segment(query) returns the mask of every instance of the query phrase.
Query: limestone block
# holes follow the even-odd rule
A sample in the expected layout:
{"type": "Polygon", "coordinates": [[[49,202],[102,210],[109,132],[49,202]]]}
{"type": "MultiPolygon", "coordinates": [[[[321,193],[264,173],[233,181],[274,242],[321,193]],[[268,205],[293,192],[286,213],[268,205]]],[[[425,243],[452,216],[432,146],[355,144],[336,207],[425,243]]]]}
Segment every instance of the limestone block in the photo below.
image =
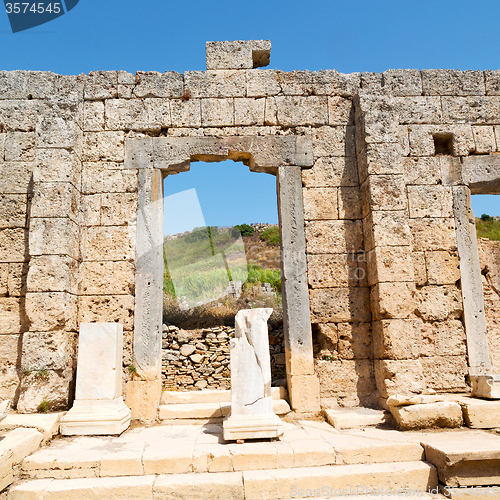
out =
{"type": "Polygon", "coordinates": [[[411,218],[436,217],[452,217],[453,213],[453,198],[451,188],[443,186],[429,186],[408,186],[408,192],[409,214],[411,218]]]}
{"type": "Polygon", "coordinates": [[[0,229],[19,227],[26,227],[27,196],[19,194],[10,194],[4,195],[0,194],[0,229]]]}
{"type": "Polygon", "coordinates": [[[397,283],[378,283],[372,288],[370,297],[371,303],[371,308],[375,319],[405,319],[412,315],[417,306],[416,299],[416,289],[414,283],[406,282],[401,282],[397,283]]]}
{"type": "Polygon", "coordinates": [[[54,218],[67,217],[77,224],[78,218],[80,195],[74,185],[68,182],[36,182],[34,186],[34,192],[32,200],[31,211],[30,216],[34,218],[54,218]]]}
{"type": "Polygon", "coordinates": [[[31,293],[26,294],[26,313],[27,317],[31,323],[30,328],[33,331],[46,332],[56,330],[76,330],[77,310],[77,300],[76,296],[65,292],[55,292],[31,293]]]}
{"type": "Polygon", "coordinates": [[[8,266],[8,280],[7,284],[8,288],[8,295],[11,297],[23,297],[26,293],[26,278],[28,267],[28,263],[10,263],[8,266]]]}
{"type": "Polygon", "coordinates": [[[110,161],[119,162],[124,161],[124,152],[125,154],[124,142],[125,136],[123,131],[107,131],[105,132],[88,132],[84,138],[84,149],[83,160],[95,162],[104,161],[110,161]]]}
{"type": "Polygon", "coordinates": [[[419,357],[421,349],[420,321],[415,319],[392,319],[373,322],[373,333],[374,355],[376,359],[414,359],[419,357]]]}
{"type": "Polygon", "coordinates": [[[135,257],[135,228],[122,226],[103,226],[101,227],[91,227],[87,228],[83,231],[82,246],[82,256],[84,260],[89,261],[111,260],[112,261],[127,260],[132,261],[135,257]]]}
{"type": "Polygon", "coordinates": [[[466,354],[466,337],[464,327],[461,320],[447,320],[447,321],[427,323],[423,321],[421,325],[422,345],[422,356],[457,356],[466,354]]]}
{"type": "Polygon", "coordinates": [[[325,416],[328,422],[337,430],[357,428],[363,428],[369,426],[376,426],[383,425],[390,422],[392,419],[391,414],[387,411],[361,407],[359,408],[330,408],[324,410],[325,416]]]}
{"type": "Polygon", "coordinates": [[[341,187],[338,191],[338,197],[339,219],[361,219],[362,206],[361,197],[361,190],[357,187],[341,187]]]}
{"type": "Polygon", "coordinates": [[[0,229],[0,262],[24,262],[27,258],[28,234],[27,230],[20,228],[14,229],[0,229]]]}
{"type": "Polygon", "coordinates": [[[134,96],[141,98],[147,97],[170,98],[178,98],[182,96],[183,92],[183,75],[175,72],[169,72],[161,73],[152,71],[150,72],[143,72],[137,71],[135,78],[136,85],[134,89],[134,96]]]}
{"type": "Polygon", "coordinates": [[[0,116],[6,130],[31,132],[35,130],[39,116],[39,112],[45,108],[40,101],[34,100],[4,100],[0,99],[0,116]]]}
{"type": "Polygon", "coordinates": [[[89,100],[112,99],[117,97],[118,73],[115,71],[92,71],[86,76],[84,90],[84,99],[89,100]]]}
{"type": "Polygon", "coordinates": [[[297,95],[306,96],[312,94],[312,73],[308,70],[302,71],[296,70],[291,72],[277,71],[278,78],[284,95],[297,95]]]}
{"type": "Polygon", "coordinates": [[[80,189],[81,183],[81,161],[76,153],[63,149],[37,149],[36,154],[36,167],[33,173],[34,181],[52,182],[50,181],[63,182],[70,182],[78,189],[80,189]]]}
{"type": "Polygon", "coordinates": [[[278,126],[277,107],[276,101],[274,97],[270,97],[265,99],[265,110],[264,125],[271,126],[278,126]]]}
{"type": "Polygon", "coordinates": [[[370,213],[368,218],[364,222],[364,227],[365,249],[369,250],[377,246],[385,245],[390,246],[405,246],[411,244],[411,237],[410,230],[408,226],[408,217],[405,209],[400,211],[374,211],[370,213]]]}
{"type": "Polygon", "coordinates": [[[105,108],[104,101],[85,101],[83,111],[84,115],[83,130],[86,131],[93,131],[98,132],[104,130],[105,112],[105,108]]]}
{"type": "Polygon", "coordinates": [[[438,97],[407,97],[403,98],[396,98],[395,102],[397,106],[400,124],[419,124],[442,123],[442,118],[441,99],[438,97]]]}
{"type": "Polygon", "coordinates": [[[354,156],[355,151],[354,138],[354,127],[350,126],[324,126],[312,129],[313,153],[315,159],[323,156],[327,157],[344,156],[354,156]]]}
{"type": "Polygon", "coordinates": [[[13,455],[11,450],[8,450],[0,455],[0,491],[2,491],[6,488],[12,483],[14,479],[13,474],[13,455]]]}
{"type": "Polygon", "coordinates": [[[189,99],[183,99],[170,101],[170,107],[172,123],[172,127],[201,127],[201,101],[198,99],[189,99]]]}
{"type": "Polygon", "coordinates": [[[437,402],[405,406],[388,406],[399,427],[406,430],[411,429],[421,429],[439,427],[452,428],[456,428],[461,426],[463,422],[462,415],[462,411],[459,404],[454,402],[437,402]]]}
{"type": "Polygon", "coordinates": [[[485,70],[484,73],[486,95],[500,95],[500,70],[485,70]]]}
{"type": "Polygon", "coordinates": [[[137,195],[134,193],[112,193],[108,194],[103,194],[101,200],[101,224],[105,226],[110,225],[114,226],[131,224],[136,220],[137,214],[137,195]]]}
{"type": "Polygon", "coordinates": [[[8,290],[9,268],[9,264],[7,263],[1,263],[0,266],[0,297],[4,297],[8,295],[8,290]]]}
{"type": "Polygon", "coordinates": [[[243,41],[240,40],[236,41],[228,41],[206,42],[206,60],[207,70],[218,69],[245,69],[256,68],[269,65],[270,60],[271,42],[268,40],[253,40],[243,41]]]}
{"type": "Polygon", "coordinates": [[[5,139],[4,151],[5,161],[23,162],[28,162],[34,160],[35,132],[8,132],[5,139]]]}
{"type": "Polygon", "coordinates": [[[21,374],[20,370],[16,367],[8,364],[3,364],[2,373],[2,381],[0,385],[0,399],[5,400],[9,400],[11,401],[18,397],[21,380],[20,381],[21,374]]]}
{"type": "Polygon", "coordinates": [[[16,70],[14,71],[0,71],[0,99],[26,99],[28,96],[28,92],[29,72],[25,71],[16,70]]]}
{"type": "Polygon", "coordinates": [[[68,360],[73,359],[75,355],[76,341],[74,332],[58,331],[53,332],[26,332],[23,337],[21,367],[26,372],[44,369],[55,370],[64,370],[68,364],[68,360]]]}
{"type": "Polygon", "coordinates": [[[125,398],[127,406],[132,409],[132,420],[139,420],[142,422],[153,422],[157,419],[158,407],[160,401],[162,388],[161,385],[161,381],[128,381],[126,384],[126,394],[125,398]]]}
{"type": "Polygon", "coordinates": [[[29,92],[35,100],[40,99],[46,99],[52,105],[58,106],[62,104],[61,108],[70,105],[79,105],[83,98],[84,86],[86,75],[68,76],[62,75],[58,75],[48,72],[30,72],[29,86],[28,87],[29,92]]]}
{"type": "Polygon", "coordinates": [[[465,398],[458,401],[462,408],[465,423],[469,428],[484,429],[491,429],[500,427],[500,401],[487,401],[475,398],[465,398]]]}
{"type": "Polygon", "coordinates": [[[247,97],[264,97],[273,96],[279,94],[281,90],[281,88],[276,70],[249,69],[246,73],[247,77],[247,89],[246,93],[247,97]]]}
{"type": "Polygon", "coordinates": [[[302,170],[302,179],[304,187],[317,187],[358,186],[358,175],[356,163],[353,158],[345,157],[333,157],[327,158],[321,157],[316,160],[313,168],[302,170]]]}
{"type": "MultiPolygon", "coordinates": [[[[22,334],[10,334],[2,333],[0,336],[1,345],[0,346],[0,361],[3,367],[12,366],[10,367],[18,368],[19,362],[21,356],[22,342],[22,334]]],[[[2,383],[3,386],[3,380],[2,383]]]]}
{"type": "Polygon", "coordinates": [[[369,300],[369,289],[362,287],[352,287],[350,288],[330,288],[310,290],[311,312],[311,319],[313,323],[342,322],[369,322],[371,319],[371,314],[369,300]]]}
{"type": "Polygon", "coordinates": [[[264,123],[265,99],[234,98],[235,116],[234,118],[236,126],[242,125],[244,126],[259,125],[263,125],[264,123]]]}
{"type": "Polygon", "coordinates": [[[412,240],[414,251],[435,251],[439,250],[456,251],[457,245],[455,227],[455,222],[454,218],[426,218],[424,219],[410,219],[409,223],[412,235],[412,240]]]}
{"type": "Polygon", "coordinates": [[[491,126],[473,126],[472,129],[475,141],[476,148],[475,149],[477,154],[489,154],[493,152],[497,151],[497,146],[494,132],[494,128],[491,126]]]}
{"type": "Polygon", "coordinates": [[[408,282],[414,280],[411,253],[411,247],[407,246],[394,247],[388,246],[378,246],[367,253],[367,262],[368,284],[371,286],[377,283],[388,282],[408,282]]]}
{"type": "Polygon", "coordinates": [[[368,175],[377,174],[399,174],[403,173],[403,159],[404,161],[402,146],[397,143],[385,143],[381,144],[365,144],[358,154],[358,164],[360,180],[362,182],[368,175]]]}
{"type": "Polygon", "coordinates": [[[439,392],[466,392],[468,389],[465,379],[469,371],[467,364],[467,360],[465,355],[459,356],[446,356],[424,357],[420,358],[422,366],[426,386],[439,392]]]}
{"type": "Polygon", "coordinates": [[[6,162],[1,164],[2,172],[2,176],[0,176],[0,192],[4,194],[25,194],[30,191],[29,187],[32,180],[32,164],[19,162],[6,162]]]}
{"type": "Polygon", "coordinates": [[[485,78],[482,71],[465,71],[445,69],[439,70],[421,70],[422,77],[423,89],[423,95],[447,95],[454,96],[477,95],[485,95],[485,78]]]}
{"type": "Polygon", "coordinates": [[[425,253],[428,282],[429,285],[436,285],[455,284],[460,278],[460,269],[459,260],[457,252],[439,251],[425,253]]]}
{"type": "Polygon", "coordinates": [[[101,208],[102,194],[95,194],[93,195],[81,195],[81,204],[80,221],[80,226],[97,226],[101,225],[101,208]]]}
{"type": "Polygon", "coordinates": [[[403,69],[399,69],[397,70],[387,70],[383,72],[384,89],[394,95],[404,96],[421,95],[422,93],[422,78],[419,70],[403,69]]]}
{"type": "Polygon", "coordinates": [[[500,110],[500,97],[496,96],[482,96],[478,97],[442,97],[443,109],[443,116],[446,121],[468,123],[482,124],[497,123],[500,110]]]}
{"type": "Polygon", "coordinates": [[[278,124],[285,127],[301,126],[308,125],[316,126],[325,125],[329,122],[328,113],[328,101],[326,97],[316,96],[302,97],[304,96],[279,96],[275,98],[277,109],[278,124]]]}
{"type": "Polygon", "coordinates": [[[106,130],[121,130],[125,128],[134,129],[137,122],[147,123],[147,122],[151,121],[145,105],[145,100],[115,99],[105,100],[106,130]]]}
{"type": "Polygon", "coordinates": [[[64,148],[76,151],[81,144],[82,131],[76,122],[70,119],[66,120],[59,116],[43,115],[38,123],[36,131],[36,148],[64,148]]]}
{"type": "Polygon", "coordinates": [[[316,360],[316,372],[320,381],[321,393],[321,398],[329,398],[333,397],[344,406],[356,406],[365,404],[372,400],[376,392],[374,373],[373,361],[369,359],[362,359],[360,360],[340,360],[336,361],[324,360],[316,360]]]}
{"type": "Polygon", "coordinates": [[[320,384],[317,375],[290,375],[288,378],[288,387],[291,407],[293,411],[301,413],[310,413],[312,410],[315,411],[320,408],[320,384]]]}
{"type": "Polygon", "coordinates": [[[366,278],[366,267],[363,254],[324,254],[308,255],[308,280],[311,288],[328,288],[361,286],[365,286],[366,278]]]}
{"type": "Polygon", "coordinates": [[[427,284],[427,274],[425,258],[425,252],[412,252],[412,258],[414,273],[414,281],[417,286],[422,286],[427,284]]]}
{"type": "Polygon", "coordinates": [[[337,188],[311,188],[303,190],[304,212],[304,220],[319,220],[338,219],[337,188]]]}
{"type": "Polygon", "coordinates": [[[133,169],[124,170],[120,168],[121,164],[104,162],[98,163],[84,163],[82,173],[82,191],[87,194],[102,193],[127,193],[136,192],[138,184],[137,171],[133,169]]]}
{"type": "MultiPolygon", "coordinates": [[[[385,98],[385,99],[373,102],[373,99],[366,103],[366,107],[356,124],[358,136],[358,139],[363,139],[364,143],[368,144],[393,143],[399,143],[400,126],[397,118],[395,102],[385,98]],[[379,108],[385,108],[383,111],[379,108]]],[[[358,143],[358,149],[361,150],[362,143],[358,143]]]]}
{"type": "Polygon", "coordinates": [[[407,203],[406,194],[406,188],[403,175],[374,175],[369,177],[368,181],[368,187],[370,194],[369,204],[371,210],[401,210],[405,208],[407,203]]]}
{"type": "Polygon", "coordinates": [[[0,134],[0,162],[1,164],[4,160],[4,149],[5,143],[6,133],[2,131],[0,134]]]}
{"type": "MultiPolygon", "coordinates": [[[[471,126],[467,124],[460,124],[440,125],[413,125],[409,131],[410,151],[411,156],[435,156],[435,147],[433,137],[434,134],[452,134],[453,138],[453,156],[466,156],[475,151],[475,143],[471,126]]],[[[450,117],[445,116],[445,121],[450,121],[450,117]]],[[[456,120],[462,122],[465,120],[456,120]]]]}
{"type": "Polygon", "coordinates": [[[122,323],[125,330],[132,330],[133,326],[134,302],[134,297],[125,295],[113,296],[108,295],[106,296],[82,296],[78,298],[78,322],[97,322],[112,321],[122,323]]]}
{"type": "Polygon", "coordinates": [[[312,89],[315,95],[330,95],[350,98],[354,96],[358,91],[360,87],[360,73],[354,73],[346,74],[340,73],[336,70],[322,70],[312,72],[312,89]]]}
{"type": "Polygon", "coordinates": [[[374,363],[377,387],[382,398],[387,398],[391,395],[398,393],[413,394],[420,394],[425,387],[420,360],[375,360],[374,363]]]}
{"type": "Polygon", "coordinates": [[[0,456],[6,456],[10,450],[12,453],[12,463],[15,465],[21,463],[23,459],[38,449],[43,439],[43,435],[35,429],[25,428],[20,427],[7,432],[0,443],[0,456]]]}
{"type": "Polygon", "coordinates": [[[29,251],[32,256],[45,255],[66,255],[74,258],[78,258],[79,252],[79,246],[78,242],[79,236],[79,232],[78,225],[69,218],[32,218],[30,222],[29,245],[29,251]]]}
{"type": "Polygon", "coordinates": [[[100,261],[98,262],[83,262],[80,267],[79,284],[79,290],[82,295],[123,295],[132,294],[134,290],[135,270],[135,266],[130,262],[120,262],[100,261]]]}
{"type": "Polygon", "coordinates": [[[188,71],[184,73],[185,85],[188,90],[191,98],[223,98],[246,97],[246,73],[241,71],[229,70],[218,70],[216,71],[188,71]]]}
{"type": "Polygon", "coordinates": [[[371,323],[338,323],[338,352],[339,358],[344,360],[351,359],[368,359],[372,357],[371,323]]]}
{"type": "Polygon", "coordinates": [[[459,319],[463,313],[462,295],[459,289],[454,285],[450,285],[436,286],[435,285],[422,287],[419,291],[419,301],[418,308],[419,314],[424,320],[431,321],[443,321],[449,319],[459,319]]]}
{"type": "Polygon", "coordinates": [[[19,399],[17,406],[17,411],[21,413],[35,413],[45,409],[50,411],[67,409],[70,395],[70,388],[73,383],[73,369],[65,369],[63,372],[51,370],[43,371],[36,371],[28,374],[24,374],[21,383],[19,399]]]}
{"type": "Polygon", "coordinates": [[[447,156],[438,156],[436,157],[411,157],[401,158],[403,165],[405,177],[407,184],[420,184],[424,178],[426,185],[441,184],[448,184],[452,177],[455,169],[461,169],[460,159],[447,156]]]}
{"type": "Polygon", "coordinates": [[[0,297],[0,332],[5,333],[19,333],[27,328],[24,312],[21,307],[21,299],[16,297],[0,297]]]}
{"type": "Polygon", "coordinates": [[[271,376],[267,325],[267,321],[273,309],[266,309],[241,310],[237,314],[235,320],[235,338],[231,340],[230,348],[231,354],[231,413],[223,422],[224,440],[271,438],[279,437],[284,431],[280,420],[273,411],[273,401],[270,388],[271,376]]]}
{"type": "Polygon", "coordinates": [[[356,253],[362,250],[363,236],[361,221],[339,220],[317,221],[306,222],[305,228],[307,252],[308,254],[329,253],[356,253]]]}
{"type": "Polygon", "coordinates": [[[234,99],[203,99],[201,102],[202,126],[234,126],[234,99]]]}
{"type": "Polygon", "coordinates": [[[159,125],[161,128],[171,127],[171,121],[170,102],[164,99],[156,98],[145,98],[143,101],[148,119],[148,123],[141,126],[148,131],[150,122],[155,129],[159,125]]]}

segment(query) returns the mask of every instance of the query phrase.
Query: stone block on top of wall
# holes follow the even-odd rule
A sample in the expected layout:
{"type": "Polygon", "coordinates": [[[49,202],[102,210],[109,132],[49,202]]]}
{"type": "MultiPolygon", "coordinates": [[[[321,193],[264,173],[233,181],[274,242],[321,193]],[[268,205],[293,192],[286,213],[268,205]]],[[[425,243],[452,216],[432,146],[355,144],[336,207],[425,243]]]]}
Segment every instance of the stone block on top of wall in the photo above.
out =
{"type": "Polygon", "coordinates": [[[444,121],[480,124],[496,124],[500,123],[500,96],[473,96],[469,97],[442,97],[443,115],[444,121]]]}
{"type": "Polygon", "coordinates": [[[201,127],[201,99],[193,99],[188,99],[170,100],[170,107],[172,123],[172,127],[201,127]]]}
{"type": "Polygon", "coordinates": [[[90,132],[84,135],[84,146],[83,161],[97,162],[102,161],[120,162],[124,161],[125,153],[125,149],[124,145],[125,141],[125,133],[122,131],[108,131],[104,132],[90,132]]]}
{"type": "Polygon", "coordinates": [[[320,157],[315,162],[313,168],[302,170],[302,182],[305,187],[326,187],[349,186],[358,186],[358,173],[355,158],[349,157],[320,157]]]}
{"type": "Polygon", "coordinates": [[[409,136],[410,146],[410,156],[434,156],[436,153],[433,135],[437,134],[451,134],[452,138],[453,156],[466,156],[475,151],[475,142],[471,126],[466,124],[450,124],[448,125],[415,125],[410,128],[409,136]]]}
{"type": "Polygon", "coordinates": [[[132,331],[134,322],[134,308],[135,300],[134,296],[128,295],[102,295],[100,296],[82,296],[78,297],[78,323],[118,322],[124,325],[124,330],[132,331]]]}
{"type": "Polygon", "coordinates": [[[415,96],[422,95],[422,78],[419,70],[413,69],[399,69],[395,70],[391,69],[383,72],[383,86],[385,91],[395,96],[415,96]]]}
{"type": "Polygon", "coordinates": [[[117,71],[92,71],[85,77],[84,92],[84,99],[88,100],[111,99],[117,97],[118,75],[117,71]]]}
{"type": "Polygon", "coordinates": [[[239,40],[235,41],[212,41],[206,42],[206,64],[207,70],[226,69],[246,69],[257,68],[267,66],[270,62],[271,42],[268,40],[239,40]]]}
{"type": "Polygon", "coordinates": [[[314,158],[323,157],[350,156],[355,156],[355,141],[354,126],[322,126],[313,129],[311,133],[314,158]]]}
{"type": "Polygon", "coordinates": [[[431,70],[422,70],[423,94],[428,95],[446,96],[485,95],[485,79],[482,71],[475,71],[469,70],[465,71],[449,69],[443,69],[431,70]]]}
{"type": "Polygon", "coordinates": [[[64,106],[73,105],[79,105],[83,99],[85,82],[88,75],[83,75],[71,76],[54,74],[49,72],[30,72],[29,85],[29,94],[34,100],[43,99],[47,101],[50,105],[57,104],[55,105],[63,104],[64,106]]]}
{"type": "Polygon", "coordinates": [[[134,225],[129,226],[110,226],[88,227],[83,230],[81,239],[82,257],[84,261],[101,261],[103,260],[116,261],[124,260],[133,261],[135,257],[135,236],[136,229],[134,225]]]}
{"type": "Polygon", "coordinates": [[[247,77],[247,86],[246,97],[266,97],[278,95],[281,91],[281,86],[278,79],[278,75],[276,70],[249,69],[246,73],[247,77]]]}
{"type": "Polygon", "coordinates": [[[400,210],[398,211],[372,211],[369,215],[363,222],[365,250],[370,250],[376,246],[386,245],[387,246],[403,246],[411,244],[411,235],[408,223],[408,216],[406,210],[400,210]]]}
{"type": "Polygon", "coordinates": [[[26,162],[5,162],[1,164],[2,173],[0,176],[0,193],[7,194],[24,194],[32,192],[33,164],[26,162]]]}
{"type": "Polygon", "coordinates": [[[375,378],[377,383],[377,387],[382,398],[387,398],[391,395],[398,393],[409,394],[420,394],[425,388],[425,382],[423,377],[421,361],[417,359],[413,360],[374,360],[375,372],[375,378]]]}
{"type": "Polygon", "coordinates": [[[372,288],[370,298],[372,311],[375,319],[407,319],[414,313],[417,307],[417,297],[415,284],[411,282],[405,282],[383,283],[378,283],[372,288]]]}
{"type": "Polygon", "coordinates": [[[421,336],[422,340],[421,347],[421,355],[426,357],[433,356],[462,356],[467,354],[465,327],[460,319],[455,320],[450,320],[430,322],[421,322],[421,336]]]}
{"type": "Polygon", "coordinates": [[[19,131],[34,132],[41,112],[44,109],[44,105],[39,101],[35,100],[0,100],[0,122],[6,131],[19,131]]]}
{"type": "Polygon", "coordinates": [[[134,224],[137,216],[137,194],[133,193],[109,193],[107,194],[102,194],[100,210],[101,220],[101,224],[105,226],[114,226],[134,224]]]}
{"type": "Polygon", "coordinates": [[[414,280],[414,275],[413,271],[410,246],[377,246],[371,250],[367,254],[368,285],[371,286],[377,283],[388,282],[409,282],[414,280]]]}
{"type": "Polygon", "coordinates": [[[23,228],[9,228],[0,230],[0,262],[23,262],[28,260],[28,230],[23,228]]]}
{"type": "Polygon", "coordinates": [[[485,84],[485,91],[486,95],[500,95],[500,70],[484,70],[485,84]]]}
{"type": "Polygon", "coordinates": [[[453,217],[453,199],[451,187],[436,185],[429,186],[427,185],[421,185],[419,186],[407,186],[408,192],[409,214],[410,218],[437,217],[453,217]]]}
{"type": "Polygon", "coordinates": [[[373,354],[376,359],[415,359],[420,356],[421,346],[420,320],[416,319],[391,319],[387,320],[374,321],[372,325],[373,335],[373,354]]]}
{"type": "Polygon", "coordinates": [[[138,181],[137,170],[133,169],[123,169],[123,164],[110,162],[87,162],[83,164],[82,175],[82,192],[86,194],[105,193],[132,193],[137,192],[138,186],[138,181]]]}
{"type": "Polygon", "coordinates": [[[185,88],[184,99],[189,98],[223,98],[246,97],[246,89],[247,83],[246,76],[246,72],[231,70],[220,70],[216,71],[191,71],[185,72],[184,79],[185,88]]]}
{"type": "Polygon", "coordinates": [[[93,262],[83,262],[80,267],[79,280],[79,291],[81,295],[131,295],[134,293],[135,271],[135,266],[130,262],[95,261],[93,262]]]}
{"type": "Polygon", "coordinates": [[[460,267],[458,255],[456,251],[434,251],[425,253],[428,285],[434,285],[455,284],[460,278],[460,267]]]}
{"type": "Polygon", "coordinates": [[[337,188],[328,188],[315,188],[303,189],[304,215],[304,220],[321,220],[338,219],[338,211],[337,188]]]}
{"type": "Polygon", "coordinates": [[[488,154],[492,152],[496,152],[498,149],[493,126],[473,126],[472,129],[475,141],[475,152],[478,154],[488,154]]]}
{"type": "Polygon", "coordinates": [[[364,254],[347,253],[345,254],[315,254],[308,255],[307,263],[309,287],[314,288],[332,288],[347,287],[366,286],[365,279],[366,272],[365,268],[366,266],[362,259],[364,254]]]}
{"type": "Polygon", "coordinates": [[[331,220],[329,221],[314,221],[306,222],[305,232],[306,236],[306,246],[308,254],[330,254],[351,252],[354,253],[360,252],[363,248],[363,234],[361,221],[339,220],[331,220]]]}
{"type": "Polygon", "coordinates": [[[313,94],[312,89],[312,73],[308,70],[295,70],[291,72],[280,71],[276,72],[284,95],[288,95],[309,96],[313,94]]]}
{"type": "Polygon", "coordinates": [[[351,98],[359,91],[360,85],[360,73],[354,73],[346,74],[340,73],[336,70],[322,70],[312,72],[312,90],[315,95],[330,95],[351,98]]]}
{"type": "Polygon", "coordinates": [[[341,322],[371,322],[370,299],[370,292],[368,288],[362,287],[344,287],[342,288],[326,288],[310,290],[311,310],[311,322],[316,323],[341,322]]]}
{"type": "Polygon", "coordinates": [[[0,71],[0,99],[27,99],[29,92],[28,88],[29,86],[29,80],[30,74],[26,71],[17,70],[13,71],[0,71]]]}
{"type": "Polygon", "coordinates": [[[10,333],[19,333],[27,330],[27,326],[21,299],[17,297],[0,297],[0,332],[5,334],[10,333]]]}
{"type": "Polygon", "coordinates": [[[99,132],[104,130],[105,112],[105,103],[101,99],[96,101],[88,101],[84,102],[83,109],[83,130],[86,132],[90,131],[93,132],[99,132]]]}
{"type": "Polygon", "coordinates": [[[29,252],[31,256],[40,255],[67,255],[73,258],[77,259],[79,255],[79,232],[78,225],[69,218],[32,218],[30,221],[29,244],[29,252]]]}
{"type": "Polygon", "coordinates": [[[153,71],[149,72],[145,72],[137,71],[135,78],[136,85],[133,92],[136,97],[142,98],[147,97],[170,98],[179,98],[183,95],[184,85],[183,75],[175,72],[169,72],[161,73],[153,71]]]}
{"type": "Polygon", "coordinates": [[[33,173],[34,181],[51,182],[70,182],[79,190],[81,186],[81,161],[75,152],[64,149],[37,149],[36,154],[35,167],[33,173]]]}
{"type": "Polygon", "coordinates": [[[17,162],[26,162],[34,160],[35,132],[7,132],[5,139],[4,150],[4,158],[6,162],[10,161],[17,162]]]}
{"type": "Polygon", "coordinates": [[[419,300],[417,309],[420,317],[427,321],[443,321],[449,319],[459,319],[463,313],[463,304],[461,291],[454,285],[444,285],[440,286],[430,285],[422,287],[418,292],[419,300]]]}
{"type": "Polygon", "coordinates": [[[27,207],[28,197],[24,194],[0,194],[0,229],[20,227],[27,227],[27,222],[26,218],[27,212],[27,207]]]}
{"type": "Polygon", "coordinates": [[[465,355],[457,356],[446,356],[441,355],[433,357],[425,357],[419,358],[423,369],[423,374],[427,388],[433,389],[439,392],[468,392],[469,388],[465,381],[469,371],[467,364],[467,359],[465,355]]]}
{"type": "Polygon", "coordinates": [[[412,242],[414,251],[457,250],[456,226],[454,218],[424,218],[422,219],[409,219],[409,224],[412,236],[412,242]]]}
{"type": "Polygon", "coordinates": [[[77,224],[80,207],[80,194],[74,186],[68,182],[36,182],[34,185],[34,192],[32,200],[31,211],[30,217],[35,218],[50,218],[67,217],[77,224]]]}
{"type": "Polygon", "coordinates": [[[234,119],[236,126],[241,126],[264,125],[265,99],[236,98],[234,99],[235,113],[234,119]]]}
{"type": "Polygon", "coordinates": [[[202,99],[201,104],[202,126],[206,127],[234,126],[234,100],[232,99],[202,99]]]}
{"type": "Polygon", "coordinates": [[[77,325],[77,296],[64,292],[45,292],[37,293],[28,292],[26,296],[26,315],[30,323],[30,331],[46,332],[56,330],[76,331],[77,325]]]}
{"type": "Polygon", "coordinates": [[[25,371],[36,371],[41,369],[58,370],[64,370],[68,364],[68,360],[72,358],[75,354],[76,342],[76,333],[65,331],[54,331],[52,332],[26,332],[23,336],[22,349],[21,368],[25,371]]]}
{"type": "Polygon", "coordinates": [[[30,292],[68,292],[72,294],[76,294],[78,290],[77,283],[78,261],[68,256],[62,255],[42,255],[40,256],[32,256],[30,260],[27,281],[30,292]]]}
{"type": "Polygon", "coordinates": [[[327,97],[321,96],[279,96],[275,98],[277,110],[278,125],[285,127],[302,126],[310,125],[315,126],[325,125],[329,123],[328,112],[328,102],[327,97]]]}

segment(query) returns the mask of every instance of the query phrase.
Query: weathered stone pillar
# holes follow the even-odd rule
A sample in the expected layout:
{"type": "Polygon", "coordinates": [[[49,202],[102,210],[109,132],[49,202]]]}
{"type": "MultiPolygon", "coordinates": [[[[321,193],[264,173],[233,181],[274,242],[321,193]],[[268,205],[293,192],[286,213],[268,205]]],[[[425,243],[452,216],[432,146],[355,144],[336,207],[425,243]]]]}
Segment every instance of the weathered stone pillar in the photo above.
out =
{"type": "Polygon", "coordinates": [[[291,405],[293,410],[299,412],[316,412],[320,410],[319,382],[314,370],[313,350],[307,274],[306,244],[305,239],[301,168],[296,166],[284,166],[278,168],[278,205],[281,248],[281,272],[285,337],[286,370],[291,405]]]}

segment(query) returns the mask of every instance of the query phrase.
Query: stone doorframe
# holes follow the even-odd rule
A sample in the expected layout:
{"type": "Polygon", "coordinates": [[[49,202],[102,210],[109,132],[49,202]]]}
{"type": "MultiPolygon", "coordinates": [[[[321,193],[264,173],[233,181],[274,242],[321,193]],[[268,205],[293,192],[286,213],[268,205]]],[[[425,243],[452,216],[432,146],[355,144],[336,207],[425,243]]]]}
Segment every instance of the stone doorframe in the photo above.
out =
{"type": "Polygon", "coordinates": [[[227,159],[243,162],[251,171],[270,173],[277,176],[278,207],[281,242],[281,263],[287,381],[291,406],[294,411],[302,413],[316,412],[320,410],[319,384],[314,368],[305,240],[301,169],[313,166],[312,144],[310,137],[296,136],[239,137],[231,136],[222,138],[200,137],[186,137],[180,138],[160,137],[126,138],[125,168],[138,169],[139,183],[137,221],[134,326],[134,359],[140,381],[127,382],[127,401],[133,412],[133,419],[154,420],[161,395],[161,366],[163,259],[163,204],[162,181],[168,175],[189,170],[191,161],[223,161],[227,159]]]}

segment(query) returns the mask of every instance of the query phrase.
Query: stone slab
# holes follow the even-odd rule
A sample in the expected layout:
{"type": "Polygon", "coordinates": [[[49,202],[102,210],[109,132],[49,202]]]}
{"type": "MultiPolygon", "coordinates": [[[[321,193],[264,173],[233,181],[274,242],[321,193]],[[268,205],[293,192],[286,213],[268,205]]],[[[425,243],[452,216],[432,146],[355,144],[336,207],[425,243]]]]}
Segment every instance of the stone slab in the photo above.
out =
{"type": "Polygon", "coordinates": [[[457,428],[461,426],[463,422],[462,411],[459,404],[451,401],[419,404],[414,404],[407,406],[388,406],[397,423],[401,429],[421,429],[437,427],[457,428]]]}
{"type": "MultiPolygon", "coordinates": [[[[212,402],[225,403],[230,403],[231,399],[231,390],[202,390],[200,391],[186,391],[182,392],[178,391],[165,391],[162,393],[161,402],[162,405],[175,404],[214,403],[212,402]]],[[[287,399],[287,392],[285,387],[271,387],[271,393],[273,400],[287,399]]]]}
{"type": "Polygon", "coordinates": [[[392,418],[390,412],[383,410],[378,410],[367,408],[357,407],[359,408],[332,408],[323,410],[329,423],[337,430],[381,425],[391,422],[392,418]]]}
{"type": "Polygon", "coordinates": [[[500,428],[500,401],[489,401],[473,398],[461,398],[458,404],[461,404],[465,422],[468,427],[479,429],[487,429],[500,428]]]}
{"type": "Polygon", "coordinates": [[[19,414],[12,411],[0,424],[0,430],[10,430],[16,428],[32,428],[36,429],[43,434],[43,439],[45,440],[50,439],[59,432],[59,422],[64,413],[60,412],[56,413],[40,414],[19,414]]]}
{"type": "Polygon", "coordinates": [[[35,429],[23,428],[19,428],[6,432],[0,442],[0,455],[6,454],[10,451],[12,455],[13,464],[18,464],[26,457],[38,449],[43,439],[43,435],[35,429]]]}

